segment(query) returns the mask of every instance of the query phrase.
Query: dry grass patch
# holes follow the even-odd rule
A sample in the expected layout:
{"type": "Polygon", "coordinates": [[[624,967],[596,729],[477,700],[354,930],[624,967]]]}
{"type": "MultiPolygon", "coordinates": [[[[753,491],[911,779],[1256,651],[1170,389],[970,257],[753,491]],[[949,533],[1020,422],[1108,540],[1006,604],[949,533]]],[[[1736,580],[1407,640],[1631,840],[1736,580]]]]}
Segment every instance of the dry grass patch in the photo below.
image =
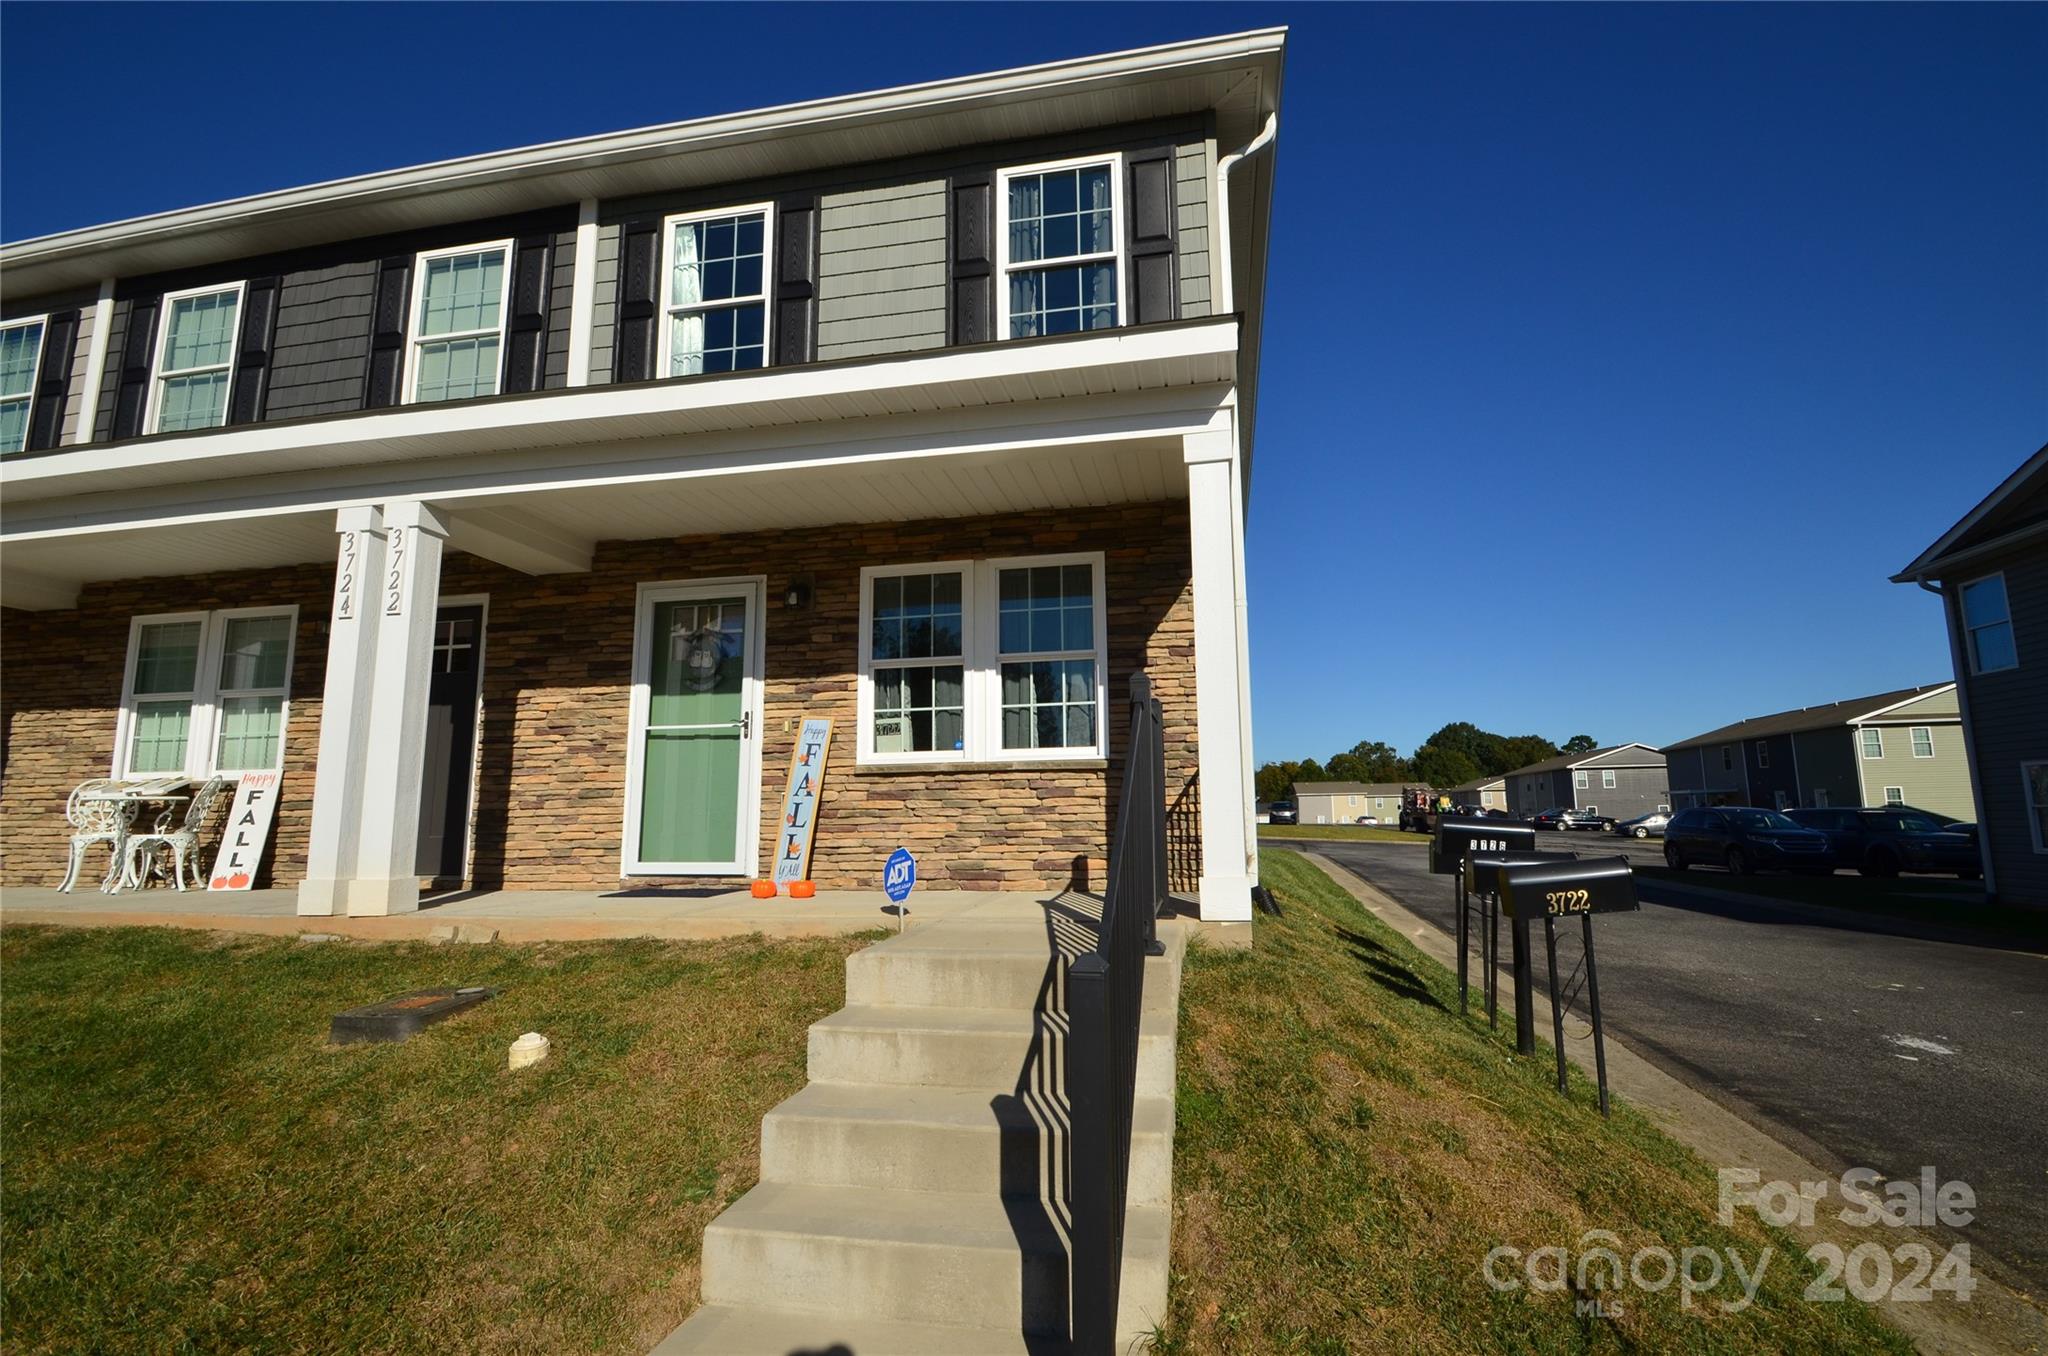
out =
{"type": "Polygon", "coordinates": [[[1454,980],[1298,856],[1275,850],[1264,855],[1264,876],[1286,912],[1260,921],[1252,951],[1191,951],[1183,986],[1172,1308],[1157,1345],[1164,1353],[1551,1352],[1906,1352],[1910,1347],[1859,1303],[1806,1303],[1801,1294],[1813,1274],[1789,1239],[1741,1215],[1732,1229],[1717,1224],[1714,1171],[1623,1104],[1603,1123],[1588,1085],[1575,1080],[1573,1101],[1557,1096],[1547,1048],[1534,1060],[1514,1057],[1512,1032],[1457,1018],[1454,980]],[[1644,1248],[1734,1248],[1751,1270],[1766,1246],[1773,1251],[1752,1305],[1730,1313],[1714,1302],[1741,1298],[1736,1280],[1683,1304],[1679,1288],[1600,1290],[1496,1291],[1482,1269],[1494,1247],[1571,1249],[1574,1266],[1591,1230],[1608,1230],[1624,1260],[1644,1248]]]}
{"type": "Polygon", "coordinates": [[[165,930],[0,930],[0,1133],[4,1133],[4,1214],[0,1214],[0,1319],[10,1352],[298,1351],[507,1353],[645,1351],[695,1306],[701,1234],[707,1222],[757,1179],[760,1116],[804,1083],[805,1027],[843,1003],[843,960],[862,940],[568,943],[531,946],[316,945],[165,930]],[[332,1013],[410,989],[445,984],[490,984],[500,996],[401,1045],[327,1047],[332,1013]],[[506,1072],[506,1045],[527,1029],[549,1034],[554,1053],[532,1071],[506,1072]]]}

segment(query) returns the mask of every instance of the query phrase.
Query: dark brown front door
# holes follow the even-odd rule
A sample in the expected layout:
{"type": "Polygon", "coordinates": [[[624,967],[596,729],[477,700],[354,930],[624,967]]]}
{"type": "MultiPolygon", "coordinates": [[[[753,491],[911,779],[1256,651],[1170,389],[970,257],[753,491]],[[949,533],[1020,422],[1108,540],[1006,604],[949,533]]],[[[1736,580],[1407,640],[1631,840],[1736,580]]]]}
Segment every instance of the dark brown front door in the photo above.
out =
{"type": "Polygon", "coordinates": [[[481,605],[442,607],[436,617],[425,741],[416,868],[419,876],[458,881],[464,877],[479,686],[484,617],[481,605]]]}

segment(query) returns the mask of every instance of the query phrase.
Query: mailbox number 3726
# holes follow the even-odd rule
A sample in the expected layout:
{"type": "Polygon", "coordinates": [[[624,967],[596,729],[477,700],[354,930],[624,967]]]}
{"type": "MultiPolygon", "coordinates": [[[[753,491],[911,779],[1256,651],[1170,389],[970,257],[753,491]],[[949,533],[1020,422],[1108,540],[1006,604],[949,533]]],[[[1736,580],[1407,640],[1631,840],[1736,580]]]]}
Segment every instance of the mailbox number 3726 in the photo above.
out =
{"type": "Polygon", "coordinates": [[[1590,892],[1584,889],[1565,890],[1546,892],[1545,899],[1549,911],[1553,913],[1578,913],[1590,911],[1590,892]]]}

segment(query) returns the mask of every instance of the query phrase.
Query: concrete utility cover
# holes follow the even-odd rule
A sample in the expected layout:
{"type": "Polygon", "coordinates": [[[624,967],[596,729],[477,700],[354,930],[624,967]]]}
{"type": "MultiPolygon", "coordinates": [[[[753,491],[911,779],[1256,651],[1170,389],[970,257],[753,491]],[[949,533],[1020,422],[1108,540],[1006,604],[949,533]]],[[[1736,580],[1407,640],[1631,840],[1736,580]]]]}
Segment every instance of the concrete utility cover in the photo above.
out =
{"type": "Polygon", "coordinates": [[[496,994],[496,990],[484,987],[423,989],[339,1013],[332,1019],[329,1041],[335,1044],[402,1041],[431,1025],[477,1005],[496,994]]]}

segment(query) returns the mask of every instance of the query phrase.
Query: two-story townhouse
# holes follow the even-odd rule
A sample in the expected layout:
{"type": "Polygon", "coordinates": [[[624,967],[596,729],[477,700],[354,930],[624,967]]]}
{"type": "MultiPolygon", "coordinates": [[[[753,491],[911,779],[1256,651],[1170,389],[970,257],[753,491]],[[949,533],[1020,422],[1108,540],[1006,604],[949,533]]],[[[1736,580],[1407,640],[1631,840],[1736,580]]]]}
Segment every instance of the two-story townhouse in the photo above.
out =
{"type": "Polygon", "coordinates": [[[1352,782],[1296,782],[1291,785],[1299,824],[1351,824],[1366,816],[1388,824],[1397,822],[1407,785],[1399,783],[1372,784],[1352,782]]]}
{"type": "Polygon", "coordinates": [[[1958,682],[1959,720],[1976,796],[1973,812],[1983,842],[1987,893],[2004,903],[2048,908],[2048,469],[2048,446],[2044,446],[1893,579],[1917,584],[1941,598],[1958,682]]]}
{"type": "Polygon", "coordinates": [[[283,772],[267,881],[297,888],[300,912],[374,914],[415,909],[426,878],[513,889],[735,884],[769,871],[800,719],[835,721],[811,875],[822,886],[874,886],[892,848],[910,846],[927,886],[1041,888],[1103,876],[1130,675],[1147,672],[1165,705],[1169,794],[1199,808],[1202,915],[1249,918],[1252,838],[1243,545],[1284,32],[1267,30],[469,157],[31,239],[0,251],[5,753],[0,815],[8,883],[54,883],[66,850],[65,794],[86,778],[283,772]]]}
{"type": "Polygon", "coordinates": [[[1938,683],[1742,720],[1666,746],[1673,801],[1679,808],[1728,804],[1783,809],[1799,807],[1909,805],[1959,819],[1972,818],[1971,783],[1954,683],[1938,683]]]}
{"type": "Polygon", "coordinates": [[[1657,748],[1637,742],[1563,754],[1505,773],[1505,807],[1511,815],[1524,818],[1555,808],[1575,808],[1621,821],[1669,806],[1665,758],[1657,748]]]}

